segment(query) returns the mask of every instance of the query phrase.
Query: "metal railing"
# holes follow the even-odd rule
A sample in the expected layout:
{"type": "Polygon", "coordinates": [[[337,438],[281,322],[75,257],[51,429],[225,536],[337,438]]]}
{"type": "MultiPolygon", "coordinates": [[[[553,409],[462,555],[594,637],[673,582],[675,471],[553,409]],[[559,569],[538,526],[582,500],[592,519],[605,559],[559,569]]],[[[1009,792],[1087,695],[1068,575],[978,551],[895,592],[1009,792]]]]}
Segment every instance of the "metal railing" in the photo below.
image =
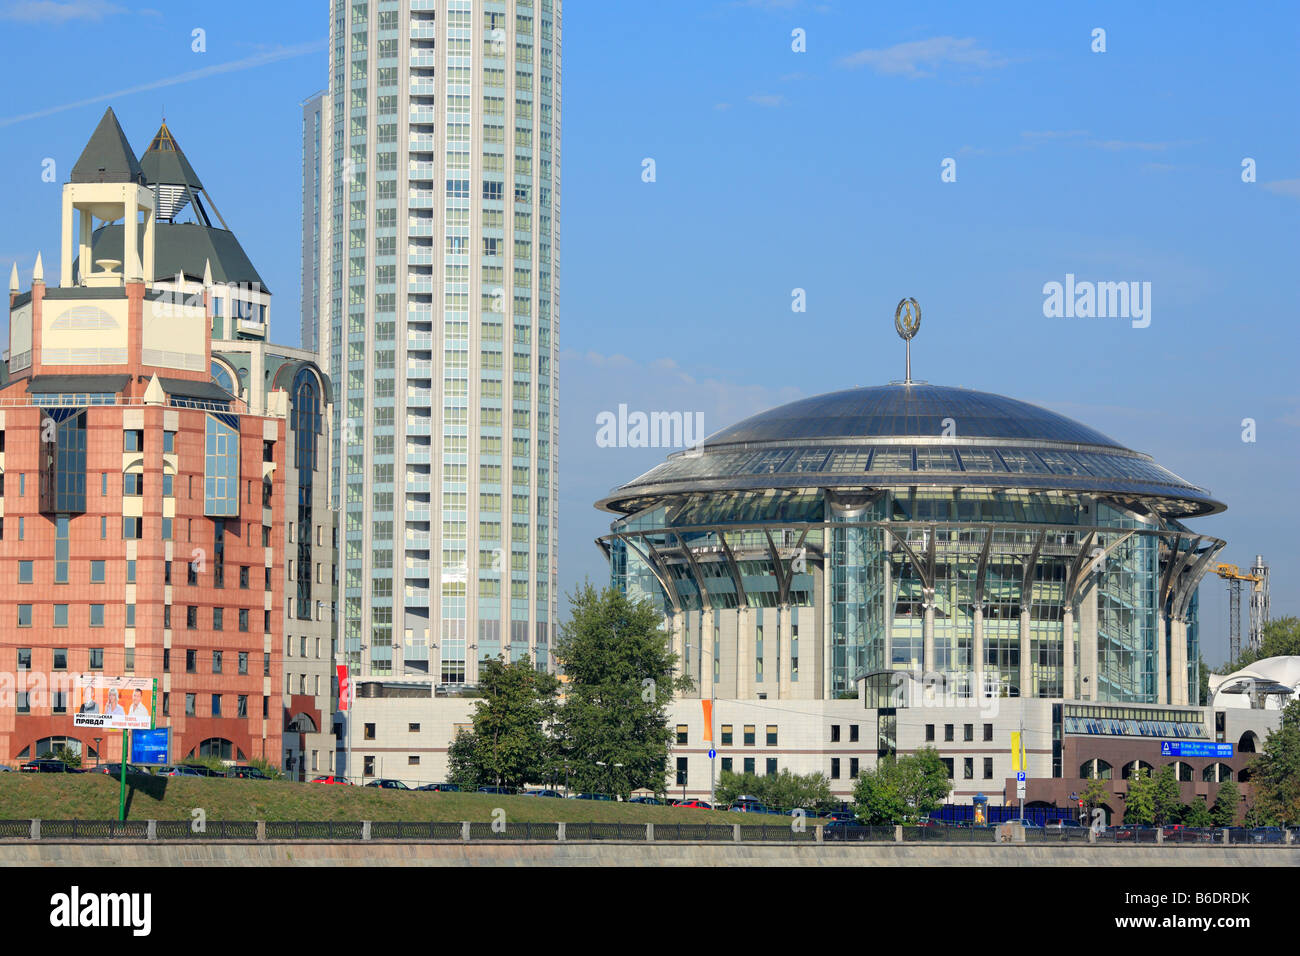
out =
{"type": "Polygon", "coordinates": [[[152,821],[46,820],[0,820],[0,842],[39,841],[154,841],[335,842],[396,841],[418,843],[560,842],[814,844],[1033,844],[1094,843],[1121,847],[1137,845],[1278,847],[1295,848],[1295,831],[1268,829],[1182,829],[1161,834],[1159,830],[1114,828],[1093,834],[1024,829],[1022,840],[1000,827],[891,826],[832,825],[824,828],[794,820],[790,825],[711,823],[552,822],[328,821],[215,821],[200,823],[189,820],[152,821]]]}

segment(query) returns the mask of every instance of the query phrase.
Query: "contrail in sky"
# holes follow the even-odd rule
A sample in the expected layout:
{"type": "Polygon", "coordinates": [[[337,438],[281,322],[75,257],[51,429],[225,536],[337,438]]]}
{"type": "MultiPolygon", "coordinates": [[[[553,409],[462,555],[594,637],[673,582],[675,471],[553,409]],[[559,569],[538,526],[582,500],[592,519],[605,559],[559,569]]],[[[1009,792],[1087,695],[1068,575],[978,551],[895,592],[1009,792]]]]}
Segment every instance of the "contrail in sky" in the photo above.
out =
{"type": "Polygon", "coordinates": [[[0,127],[6,127],[25,121],[128,95],[190,82],[216,75],[249,69],[275,62],[322,51],[328,47],[326,39],[313,42],[278,48],[243,59],[196,70],[66,104],[60,105],[21,115],[0,119],[0,127]]]}

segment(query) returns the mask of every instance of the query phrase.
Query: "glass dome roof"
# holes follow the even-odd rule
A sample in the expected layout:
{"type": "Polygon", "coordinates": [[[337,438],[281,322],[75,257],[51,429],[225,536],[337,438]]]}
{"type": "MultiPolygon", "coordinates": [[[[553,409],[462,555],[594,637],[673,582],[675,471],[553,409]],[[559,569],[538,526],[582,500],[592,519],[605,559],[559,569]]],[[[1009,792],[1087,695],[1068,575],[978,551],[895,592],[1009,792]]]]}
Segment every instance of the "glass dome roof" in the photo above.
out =
{"type": "Polygon", "coordinates": [[[961,388],[914,383],[848,389],[803,399],[757,414],[710,436],[697,448],[676,452],[657,467],[612,491],[596,506],[614,512],[630,513],[670,495],[806,488],[857,489],[914,486],[1052,490],[1143,500],[1158,511],[1177,516],[1212,514],[1226,509],[1205,490],[1192,484],[1142,454],[1081,423],[1041,407],[1003,396],[961,388]]]}
{"type": "Polygon", "coordinates": [[[953,419],[947,433],[964,438],[1035,440],[1124,448],[1112,439],[1080,423],[1043,408],[1008,397],[961,388],[914,383],[846,389],[792,402],[753,416],[716,433],[705,441],[706,447],[740,443],[825,439],[938,437],[945,434],[945,419],[953,419]]]}

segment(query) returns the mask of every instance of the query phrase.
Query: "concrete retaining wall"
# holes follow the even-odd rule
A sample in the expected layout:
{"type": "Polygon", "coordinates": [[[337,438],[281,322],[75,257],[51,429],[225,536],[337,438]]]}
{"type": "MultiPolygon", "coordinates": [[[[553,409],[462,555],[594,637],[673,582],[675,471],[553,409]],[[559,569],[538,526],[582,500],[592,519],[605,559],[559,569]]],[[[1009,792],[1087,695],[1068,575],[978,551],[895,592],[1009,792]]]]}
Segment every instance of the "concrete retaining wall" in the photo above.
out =
{"type": "Polygon", "coordinates": [[[1014,866],[1168,866],[1300,866],[1300,847],[1226,847],[1063,845],[978,845],[870,844],[842,846],[823,844],[775,844],[479,843],[296,842],[292,843],[105,843],[40,841],[0,843],[0,866],[365,866],[526,866],[1014,866]]]}

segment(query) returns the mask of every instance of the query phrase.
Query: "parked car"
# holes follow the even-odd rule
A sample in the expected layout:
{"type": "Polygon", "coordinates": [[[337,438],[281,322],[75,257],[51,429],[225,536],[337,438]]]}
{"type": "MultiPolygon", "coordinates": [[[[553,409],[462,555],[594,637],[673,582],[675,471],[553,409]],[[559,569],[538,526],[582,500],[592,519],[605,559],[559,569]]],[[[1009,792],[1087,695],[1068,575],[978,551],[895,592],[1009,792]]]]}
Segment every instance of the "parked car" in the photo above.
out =
{"type": "Polygon", "coordinates": [[[477,792],[481,793],[503,795],[512,795],[516,793],[515,787],[490,785],[477,788],[477,792]]]}
{"type": "Polygon", "coordinates": [[[768,814],[774,812],[763,804],[756,801],[742,801],[738,800],[726,809],[730,811],[763,814],[768,814]]]}
{"type": "Polygon", "coordinates": [[[613,801],[614,798],[609,794],[597,793],[580,793],[573,795],[572,799],[603,801],[613,801]]]}
{"type": "Polygon", "coordinates": [[[524,796],[531,796],[549,798],[562,798],[562,794],[558,791],[551,789],[540,789],[536,790],[526,790],[521,794],[524,796]]]}
{"type": "MultiPolygon", "coordinates": [[[[105,774],[116,778],[121,776],[122,768],[121,762],[97,765],[91,772],[105,774]]],[[[133,775],[148,775],[150,771],[146,768],[127,763],[126,772],[128,776],[133,775]]]]}
{"type": "Polygon", "coordinates": [[[378,778],[367,783],[363,786],[370,788],[390,789],[399,790],[410,790],[411,788],[401,781],[396,779],[386,778],[378,778]]]}
{"type": "Polygon", "coordinates": [[[1083,825],[1076,820],[1067,818],[1049,820],[1044,827],[1045,831],[1059,833],[1065,830],[1076,831],[1081,831],[1086,829],[1083,825]]]}
{"type": "Polygon", "coordinates": [[[0,773],[5,772],[11,772],[13,768],[6,764],[0,764],[0,773]]]}
{"type": "Polygon", "coordinates": [[[1255,843],[1285,843],[1285,832],[1282,828],[1273,826],[1252,828],[1249,832],[1250,842],[1255,843]]]}
{"type": "Polygon", "coordinates": [[[445,792],[460,792],[461,788],[458,784],[450,783],[431,783],[415,788],[420,791],[445,792]]]}
{"type": "Polygon", "coordinates": [[[349,781],[345,778],[330,775],[314,778],[311,782],[315,783],[345,785],[351,785],[349,781]]]}
{"type": "Polygon", "coordinates": [[[176,765],[159,768],[158,775],[163,776],[204,777],[208,775],[200,772],[199,768],[189,765],[176,765]]]}
{"type": "Polygon", "coordinates": [[[259,780],[267,780],[271,778],[258,768],[250,766],[233,766],[228,769],[226,776],[232,778],[250,779],[259,780]]]}
{"type": "Polygon", "coordinates": [[[85,771],[69,767],[64,761],[53,758],[45,758],[28,761],[19,767],[20,772],[33,773],[81,773],[85,771]]]}
{"type": "Polygon", "coordinates": [[[705,801],[698,799],[676,800],[672,805],[675,807],[681,807],[703,809],[712,809],[711,805],[705,801]]]}
{"type": "Polygon", "coordinates": [[[847,823],[853,824],[857,822],[857,816],[852,811],[844,810],[832,810],[825,812],[824,817],[834,822],[847,823]]]}
{"type": "Polygon", "coordinates": [[[655,805],[660,806],[665,805],[666,801],[654,796],[637,796],[632,798],[627,802],[648,805],[655,805]]]}
{"type": "Polygon", "coordinates": [[[198,776],[207,777],[220,777],[224,778],[227,774],[223,771],[218,771],[204,765],[198,764],[185,764],[176,766],[182,766],[195,772],[198,776]]]}
{"type": "Polygon", "coordinates": [[[1109,828],[1113,833],[1113,837],[1116,842],[1148,842],[1153,841],[1154,827],[1143,825],[1121,825],[1109,828]]]}
{"type": "Polygon", "coordinates": [[[836,820],[829,821],[823,828],[823,839],[832,840],[866,840],[870,834],[870,828],[856,821],[836,820]]]}

